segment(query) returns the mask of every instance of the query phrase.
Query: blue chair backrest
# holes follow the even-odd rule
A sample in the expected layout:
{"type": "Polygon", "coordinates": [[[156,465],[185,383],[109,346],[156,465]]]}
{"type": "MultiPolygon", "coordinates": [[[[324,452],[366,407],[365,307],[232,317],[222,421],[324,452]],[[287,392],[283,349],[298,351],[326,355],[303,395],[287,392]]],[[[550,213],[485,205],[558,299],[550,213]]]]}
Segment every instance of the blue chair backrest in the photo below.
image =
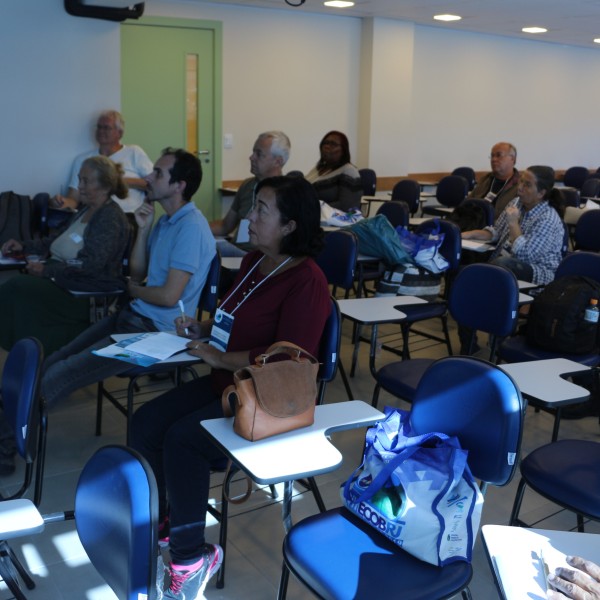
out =
{"type": "Polygon", "coordinates": [[[461,206],[476,206],[480,208],[483,213],[485,218],[485,222],[486,226],[493,226],[494,222],[494,207],[492,203],[487,200],[471,198],[466,198],[461,204],[461,206]]]}
{"type": "Polygon", "coordinates": [[[475,186],[476,182],[476,178],[475,171],[471,167],[467,167],[463,166],[464,167],[459,167],[453,170],[451,174],[454,175],[461,176],[466,179],[468,186],[468,191],[472,190],[475,186]]]}
{"type": "Polygon", "coordinates": [[[447,220],[434,218],[423,222],[417,227],[416,232],[420,234],[427,234],[435,230],[439,224],[440,232],[444,234],[444,240],[440,248],[440,254],[449,262],[449,271],[454,271],[459,268],[462,248],[461,243],[461,233],[459,227],[454,223],[447,220]]]}
{"type": "Polygon", "coordinates": [[[376,214],[382,214],[386,216],[394,228],[401,227],[408,228],[409,220],[409,207],[407,203],[400,201],[391,200],[383,203],[378,209],[376,214]]]}
{"type": "Polygon", "coordinates": [[[324,247],[316,258],[317,263],[324,273],[328,283],[336,288],[339,287],[347,291],[352,288],[355,276],[356,262],[358,254],[358,243],[355,234],[347,230],[334,231],[327,232],[324,239],[324,247]]]}
{"type": "Polygon", "coordinates": [[[567,169],[566,170],[563,177],[563,184],[567,187],[572,187],[580,190],[585,180],[589,177],[590,173],[589,169],[587,167],[579,166],[574,166],[567,169]]]}
{"type": "Polygon", "coordinates": [[[442,178],[437,185],[436,194],[436,198],[439,203],[447,207],[454,207],[461,203],[466,197],[468,190],[468,182],[464,177],[456,175],[450,175],[442,178]]]}
{"type": "Polygon", "coordinates": [[[40,396],[39,385],[41,369],[43,358],[43,349],[39,341],[34,338],[24,338],[16,342],[6,360],[2,374],[2,402],[5,416],[14,433],[17,451],[22,458],[28,463],[32,463],[36,459],[38,447],[38,431],[40,423],[40,396]]]}
{"type": "Polygon", "coordinates": [[[198,312],[199,318],[203,311],[212,316],[215,314],[218,302],[219,283],[221,264],[221,258],[218,249],[211,262],[204,286],[199,299],[198,312]]]}
{"type": "Polygon", "coordinates": [[[338,364],[341,335],[341,316],[339,307],[336,300],[331,298],[332,305],[331,312],[326,322],[321,339],[318,358],[320,364],[317,378],[320,384],[318,404],[322,403],[324,392],[324,385],[335,378],[338,364]]]}
{"type": "Polygon", "coordinates": [[[449,310],[453,317],[459,324],[476,330],[483,331],[498,337],[504,337],[513,333],[518,319],[518,306],[519,296],[518,285],[515,275],[506,268],[486,263],[479,263],[466,266],[458,272],[454,280],[449,297],[449,310]]]}
{"type": "Polygon", "coordinates": [[[376,191],[377,178],[374,169],[365,168],[359,170],[361,181],[363,188],[363,195],[370,196],[375,195],[376,191]]]}
{"type": "Polygon", "coordinates": [[[411,216],[415,214],[419,208],[420,192],[420,186],[417,180],[409,179],[405,179],[396,183],[393,188],[391,199],[393,200],[402,201],[407,202],[411,216]]]}
{"type": "Polygon", "coordinates": [[[600,210],[587,210],[581,215],[575,226],[574,237],[574,246],[576,250],[584,250],[594,252],[600,251],[600,210]]]}
{"type": "Polygon", "coordinates": [[[129,448],[114,445],[101,448],[88,460],[81,473],[77,486],[75,498],[75,521],[80,540],[93,565],[118,597],[123,600],[137,600],[142,597],[153,597],[156,581],[156,569],[158,534],[158,496],[155,479],[151,468],[137,452],[129,448]]]}
{"type": "Polygon", "coordinates": [[[484,482],[499,486],[509,483],[518,465],[523,426],[523,403],[520,392],[511,377],[498,367],[486,361],[470,357],[445,357],[434,362],[423,374],[412,402],[410,423],[415,435],[436,431],[458,437],[463,448],[469,451],[468,464],[474,476],[484,482]]]}
{"type": "Polygon", "coordinates": [[[581,251],[577,251],[568,255],[562,260],[557,269],[555,276],[556,279],[566,276],[576,275],[589,277],[600,282],[600,254],[592,252],[581,251]]]}

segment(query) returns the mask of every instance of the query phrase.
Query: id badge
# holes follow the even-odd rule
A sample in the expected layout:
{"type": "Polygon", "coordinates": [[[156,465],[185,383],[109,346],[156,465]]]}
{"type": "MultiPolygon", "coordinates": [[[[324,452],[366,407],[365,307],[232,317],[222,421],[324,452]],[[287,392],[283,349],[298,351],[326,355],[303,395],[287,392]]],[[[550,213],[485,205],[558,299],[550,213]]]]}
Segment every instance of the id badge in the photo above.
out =
{"type": "Polygon", "coordinates": [[[226,351],[234,320],[234,316],[220,309],[217,309],[211,331],[209,344],[218,349],[224,352],[226,351]]]}
{"type": "Polygon", "coordinates": [[[76,244],[80,244],[84,241],[83,240],[82,236],[75,232],[74,232],[72,233],[71,233],[69,237],[70,237],[72,241],[76,244]]]}

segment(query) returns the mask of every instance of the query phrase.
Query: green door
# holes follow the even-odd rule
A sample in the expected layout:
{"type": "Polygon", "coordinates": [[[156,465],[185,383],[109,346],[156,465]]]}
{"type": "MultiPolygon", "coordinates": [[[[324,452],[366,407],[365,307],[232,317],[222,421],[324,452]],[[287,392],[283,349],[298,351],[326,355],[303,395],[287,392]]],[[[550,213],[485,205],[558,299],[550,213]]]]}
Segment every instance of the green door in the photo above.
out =
{"type": "Polygon", "coordinates": [[[193,200],[210,221],[221,211],[216,205],[221,178],[221,37],[221,24],[216,22],[159,18],[148,18],[135,22],[126,22],[121,25],[121,105],[126,124],[125,142],[142,146],[153,162],[158,158],[162,149],[168,146],[185,148],[199,155],[203,169],[203,181],[193,200]]]}

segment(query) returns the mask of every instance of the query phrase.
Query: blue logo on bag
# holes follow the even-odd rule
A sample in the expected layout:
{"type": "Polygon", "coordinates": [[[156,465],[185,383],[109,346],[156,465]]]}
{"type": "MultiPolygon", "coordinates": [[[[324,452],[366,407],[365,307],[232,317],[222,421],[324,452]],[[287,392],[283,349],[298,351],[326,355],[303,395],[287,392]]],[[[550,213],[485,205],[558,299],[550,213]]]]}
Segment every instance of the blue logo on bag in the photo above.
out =
{"type": "Polygon", "coordinates": [[[447,499],[447,506],[449,507],[455,505],[459,508],[462,509],[464,506],[464,501],[468,499],[466,496],[459,497],[461,496],[459,494],[455,494],[447,499]]]}

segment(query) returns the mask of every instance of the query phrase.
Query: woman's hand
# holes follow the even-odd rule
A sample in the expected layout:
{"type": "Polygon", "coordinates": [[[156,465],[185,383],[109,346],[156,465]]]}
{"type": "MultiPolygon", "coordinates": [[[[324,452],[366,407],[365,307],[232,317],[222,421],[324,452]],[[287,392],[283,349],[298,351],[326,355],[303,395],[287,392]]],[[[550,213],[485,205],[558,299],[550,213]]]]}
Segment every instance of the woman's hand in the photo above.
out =
{"type": "Polygon", "coordinates": [[[228,368],[223,363],[224,352],[206,343],[194,341],[187,344],[189,353],[200,358],[212,368],[228,368]]]}
{"type": "Polygon", "coordinates": [[[555,573],[548,576],[548,581],[557,591],[548,590],[547,597],[550,600],[558,600],[566,598],[577,600],[600,600],[600,566],[590,561],[585,560],[580,557],[576,557],[568,556],[567,563],[572,566],[575,570],[560,567],[556,569],[555,573]]]}
{"type": "Polygon", "coordinates": [[[515,206],[508,206],[505,210],[508,225],[509,224],[519,224],[520,213],[519,209],[515,206]]]}
{"type": "Polygon", "coordinates": [[[184,318],[178,316],[175,320],[176,330],[178,336],[188,338],[192,340],[196,340],[203,337],[201,331],[202,327],[200,322],[190,317],[185,316],[184,318]]]}

